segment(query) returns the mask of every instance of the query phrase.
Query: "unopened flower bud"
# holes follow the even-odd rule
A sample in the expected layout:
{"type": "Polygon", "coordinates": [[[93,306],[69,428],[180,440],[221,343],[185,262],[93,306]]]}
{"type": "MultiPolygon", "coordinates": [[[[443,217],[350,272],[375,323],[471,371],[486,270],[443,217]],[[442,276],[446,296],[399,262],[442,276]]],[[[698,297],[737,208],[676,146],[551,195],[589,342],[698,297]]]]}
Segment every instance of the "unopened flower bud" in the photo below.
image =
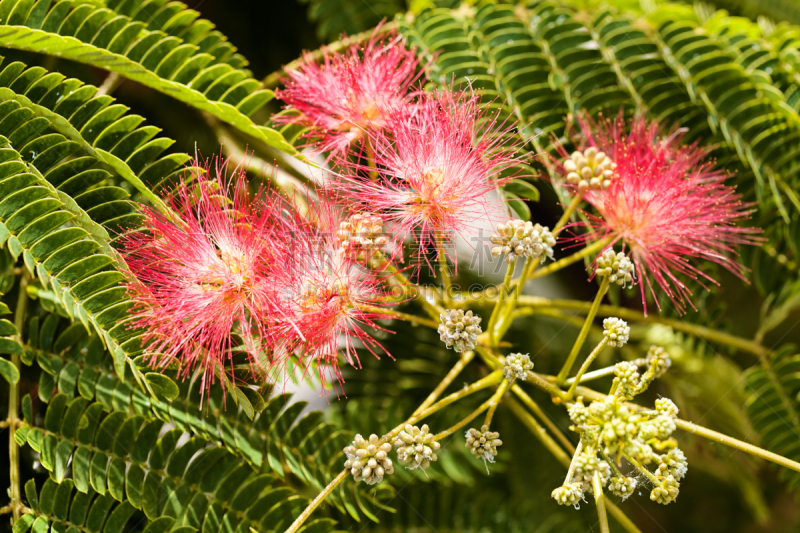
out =
{"type": "Polygon", "coordinates": [[[387,456],[393,447],[388,443],[381,443],[377,435],[372,434],[367,441],[358,433],[351,445],[344,448],[344,452],[347,458],[344,464],[345,468],[349,469],[356,482],[363,481],[370,485],[379,483],[385,475],[394,473],[392,461],[387,456]]]}
{"type": "Polygon", "coordinates": [[[431,461],[437,461],[439,456],[435,453],[440,447],[440,443],[433,440],[434,436],[429,430],[428,425],[423,425],[421,428],[407,424],[403,430],[395,438],[394,445],[397,449],[398,459],[401,463],[408,463],[406,468],[412,470],[418,468],[425,470],[429,467],[431,461]]]}
{"type": "Polygon", "coordinates": [[[614,347],[622,347],[628,342],[629,338],[630,329],[626,322],[616,317],[605,318],[603,322],[604,330],[603,334],[608,340],[608,345],[614,347]]]}
{"type": "Polygon", "coordinates": [[[493,256],[504,256],[508,263],[514,263],[518,257],[523,257],[537,259],[544,255],[553,259],[553,248],[557,241],[548,228],[531,222],[518,219],[513,219],[504,224],[497,224],[496,229],[497,233],[490,237],[490,242],[495,245],[492,249],[493,256]]]}
{"type": "Polygon", "coordinates": [[[514,353],[508,355],[505,359],[503,372],[507,380],[512,383],[517,379],[524,381],[527,379],[529,371],[533,369],[534,365],[528,354],[514,353]]]}
{"type": "Polygon", "coordinates": [[[490,462],[494,462],[494,459],[497,454],[497,447],[502,445],[502,441],[499,438],[499,433],[490,431],[488,425],[483,425],[479,431],[471,427],[466,433],[466,446],[472,454],[479,458],[482,458],[490,462]]]}
{"type": "Polygon", "coordinates": [[[478,335],[482,332],[480,325],[481,317],[474,315],[471,310],[466,311],[453,309],[440,314],[440,325],[438,329],[441,341],[445,342],[447,349],[451,348],[458,353],[466,352],[474,349],[476,345],[478,335]]]}
{"type": "Polygon", "coordinates": [[[597,262],[596,274],[599,276],[605,276],[609,277],[609,281],[623,287],[632,287],[635,267],[633,263],[623,252],[615,253],[612,249],[608,249],[597,258],[597,262]]]}

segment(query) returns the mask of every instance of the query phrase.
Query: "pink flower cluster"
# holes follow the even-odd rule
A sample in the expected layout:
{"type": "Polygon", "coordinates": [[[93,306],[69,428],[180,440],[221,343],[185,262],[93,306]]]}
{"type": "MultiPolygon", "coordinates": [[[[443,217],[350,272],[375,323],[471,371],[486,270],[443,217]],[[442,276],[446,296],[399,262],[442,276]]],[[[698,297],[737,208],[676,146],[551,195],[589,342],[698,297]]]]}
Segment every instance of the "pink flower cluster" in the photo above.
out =
{"type": "MultiPolygon", "coordinates": [[[[182,183],[170,198],[171,216],[145,207],[143,230],[123,237],[123,255],[132,274],[129,289],[137,304],[134,323],[144,329],[151,366],[164,367],[176,362],[185,377],[199,369],[205,389],[222,376],[233,376],[233,356],[241,352],[247,354],[252,368],[268,375],[281,368],[294,353],[311,356],[300,362],[308,370],[310,362],[317,362],[321,380],[338,376],[338,342],[344,338],[346,360],[354,364],[357,359],[354,349],[357,340],[371,348],[376,343],[361,327],[374,327],[380,313],[362,308],[380,306],[385,293],[374,274],[338,251],[327,228],[315,226],[296,213],[273,189],[262,189],[250,194],[245,169],[237,168],[229,173],[226,162],[218,161],[214,167],[207,166],[193,181],[182,183]]],[[[331,220],[336,214],[336,208],[323,196],[316,210],[331,220]]]]}
{"type": "Polygon", "coordinates": [[[589,215],[590,232],[585,239],[610,238],[611,244],[622,242],[632,255],[641,284],[642,299],[646,307],[646,291],[650,292],[658,306],[657,285],[681,313],[691,304],[691,292],[680,276],[718,283],[701,270],[697,260],[706,260],[720,265],[743,279],[746,270],[735,261],[735,244],[758,244],[758,229],[738,226],[753,210],[751,205],[743,203],[735,188],[724,184],[727,172],[713,168],[713,162],[707,159],[708,151],[696,145],[680,145],[683,134],[679,129],[666,137],[662,136],[659,124],[637,115],[629,124],[620,113],[614,120],[579,118],[585,141],[581,149],[593,147],[607,155],[616,165],[616,175],[605,189],[587,189],[583,197],[600,215],[589,215]]]}

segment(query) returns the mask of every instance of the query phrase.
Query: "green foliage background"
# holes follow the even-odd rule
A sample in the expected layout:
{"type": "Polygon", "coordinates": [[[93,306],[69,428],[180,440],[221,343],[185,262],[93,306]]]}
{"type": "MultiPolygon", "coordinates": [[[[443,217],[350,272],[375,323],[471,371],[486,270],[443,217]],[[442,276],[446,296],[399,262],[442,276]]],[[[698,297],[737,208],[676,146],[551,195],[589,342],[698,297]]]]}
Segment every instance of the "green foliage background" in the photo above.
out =
{"type": "MultiPolygon", "coordinates": [[[[346,399],[333,399],[323,414],[268,387],[237,388],[226,398],[212,394],[207,413],[200,410],[197,383],[163,378],[140,365],[141,333],[126,327],[128,302],[111,249],[118,231],[137,228],[136,202],[158,204],[196,150],[206,155],[253,149],[252,179],[263,179],[268,162],[287,160],[296,132],[273,129],[269,117],[280,109],[265,78],[305,50],[373,27],[384,18],[391,19],[428,62],[431,84],[471,82],[519,121],[525,148],[537,153],[552,151],[554,137],[568,144],[575,113],[645,109],[650,117],[688,129],[687,138],[712,147],[719,165],[737,174],[732,179],[755,208],[754,220],[768,238],[763,248],[741,250],[754,282],[749,287],[721,273],[722,287],[696,288],[699,311],[682,319],[755,339],[775,352],[758,358],[659,325],[633,329],[631,349],[612,356],[630,359],[654,341],[668,346],[676,365],[644,401],[663,393],[677,402],[685,418],[800,460],[800,356],[796,355],[800,256],[800,26],[800,6],[792,0],[725,0],[719,7],[646,1],[436,2],[429,0],[317,0],[278,2],[202,0],[187,4],[162,0],[0,0],[0,235],[1,351],[0,374],[14,381],[9,354],[19,354],[24,364],[18,379],[24,424],[17,434],[26,503],[33,510],[13,531],[249,531],[282,531],[342,466],[341,448],[358,432],[383,433],[409,415],[455,361],[433,331],[392,322],[385,344],[398,360],[363,358],[364,370],[347,372],[346,399]],[[20,290],[31,296],[24,322],[14,325],[20,290]],[[120,76],[111,96],[94,94],[110,72],[120,76]],[[25,269],[36,277],[27,287],[19,284],[25,269]]],[[[346,483],[303,531],[587,531],[597,526],[592,505],[563,510],[548,498],[564,472],[504,405],[495,419],[505,445],[489,473],[465,451],[461,434],[449,438],[429,475],[401,470],[377,489],[346,483]]],[[[678,502],[664,508],[636,495],[621,506],[643,531],[798,531],[800,520],[796,497],[800,479],[687,434],[680,439],[691,465],[678,502]]],[[[566,313],[520,319],[509,339],[534,357],[538,371],[554,373],[578,332],[572,316],[566,313]]],[[[593,289],[578,264],[536,290],[561,297],[589,299],[593,289]]],[[[533,218],[551,226],[559,214],[557,193],[539,179],[540,202],[527,204],[533,218]]],[[[564,410],[531,389],[558,427],[569,426],[564,410]]],[[[447,413],[449,419],[477,406],[468,402],[447,413]]],[[[461,286],[481,280],[462,268],[461,286]]],[[[636,300],[612,293],[621,303],[637,308],[636,300]]],[[[549,170],[539,158],[534,168],[545,178],[549,170]]],[[[462,381],[481,377],[475,364],[462,381]]],[[[7,397],[8,383],[0,379],[0,397],[7,397]]]]}

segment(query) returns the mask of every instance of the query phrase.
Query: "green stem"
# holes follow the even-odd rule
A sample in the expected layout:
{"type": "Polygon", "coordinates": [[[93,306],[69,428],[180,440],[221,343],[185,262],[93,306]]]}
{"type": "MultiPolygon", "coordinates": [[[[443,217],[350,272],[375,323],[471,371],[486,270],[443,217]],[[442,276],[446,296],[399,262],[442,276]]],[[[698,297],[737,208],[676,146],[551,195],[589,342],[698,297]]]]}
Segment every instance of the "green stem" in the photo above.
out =
{"type": "Polygon", "coordinates": [[[605,276],[587,316],[583,326],[564,365],[558,375],[557,382],[559,385],[563,385],[583,345],[599,308],[602,300],[609,287],[609,278],[605,276]]]}
{"type": "Polygon", "coordinates": [[[582,193],[577,193],[567,207],[559,220],[556,224],[552,232],[554,236],[557,236],[569,220],[572,214],[578,206],[582,199],[582,193]]]}
{"type": "MultiPolygon", "coordinates": [[[[19,519],[22,506],[19,455],[19,449],[16,442],[15,435],[19,422],[18,416],[19,404],[19,392],[18,383],[9,384],[8,424],[9,430],[10,488],[9,486],[10,505],[15,523],[19,519]]],[[[27,290],[30,275],[25,270],[20,278],[14,321],[18,333],[17,338],[18,342],[22,345],[22,333],[24,325],[28,299],[27,290]]],[[[20,365],[20,354],[11,354],[11,362],[19,371],[20,365]]]]}
{"type": "Polygon", "coordinates": [[[547,427],[560,442],[564,448],[571,451],[574,446],[564,434],[553,422],[550,418],[541,408],[522,388],[515,384],[512,387],[512,391],[547,427]]]}
{"type": "Polygon", "coordinates": [[[562,269],[588,256],[598,252],[608,245],[609,239],[601,239],[583,248],[579,251],[571,255],[561,259],[537,270],[531,274],[530,279],[535,279],[552,273],[562,269]]]}
{"type": "MultiPolygon", "coordinates": [[[[476,418],[483,412],[487,410],[497,409],[496,408],[506,390],[508,382],[504,380],[497,389],[495,393],[485,402],[466,417],[450,428],[438,434],[433,439],[437,441],[454,433],[469,423],[476,418]]],[[[491,420],[485,424],[488,424],[491,420]]]]}
{"type": "MultiPolygon", "coordinates": [[[[536,420],[536,419],[527,412],[522,405],[513,398],[507,398],[505,403],[517,417],[521,421],[528,427],[531,432],[553,455],[565,468],[569,468],[570,460],[569,456],[536,420]]],[[[566,448],[572,452],[572,445],[566,448]]]]}
{"type": "Polygon", "coordinates": [[[575,460],[581,452],[583,448],[583,443],[581,439],[576,447],[573,453],[572,459],[570,462],[567,474],[563,485],[569,484],[574,474],[575,460]]]}
{"type": "MultiPolygon", "coordinates": [[[[611,375],[615,374],[614,373],[615,366],[611,365],[613,366],[606,367],[584,374],[580,379],[581,383],[583,383],[611,375]]],[[[571,386],[575,381],[577,377],[567,379],[565,383],[571,386]]]]}
{"type": "Polygon", "coordinates": [[[414,414],[407,420],[390,431],[382,440],[387,440],[392,438],[398,434],[407,424],[412,424],[433,414],[444,407],[476,392],[498,384],[504,378],[502,370],[497,370],[457,392],[449,395],[435,403],[429,407],[414,414]]]}
{"type": "Polygon", "coordinates": [[[370,169],[369,171],[370,179],[373,181],[377,181],[379,176],[377,171],[377,167],[375,163],[375,155],[370,141],[369,134],[365,134],[363,138],[363,145],[365,149],[367,157],[367,162],[370,169]]]}
{"type": "Polygon", "coordinates": [[[500,384],[495,394],[492,398],[494,401],[490,404],[485,418],[484,425],[490,426],[495,412],[500,402],[500,400],[507,390],[510,383],[506,380],[503,380],[500,384]]]}
{"type": "Polygon", "coordinates": [[[515,268],[516,263],[508,263],[506,273],[500,289],[500,293],[489,320],[487,330],[489,333],[490,346],[496,347],[500,337],[499,330],[499,323],[502,322],[501,315],[505,315],[507,318],[507,313],[503,313],[506,296],[509,292],[515,268]]]}
{"type": "Polygon", "coordinates": [[[426,409],[436,401],[437,399],[452,382],[469,362],[474,358],[475,352],[473,351],[469,351],[460,356],[459,360],[421,405],[412,414],[412,416],[426,409]]]}
{"type": "Polygon", "coordinates": [[[327,496],[331,494],[333,490],[347,478],[350,471],[346,468],[341,472],[328,484],[306,508],[297,518],[285,532],[286,533],[296,533],[313,512],[324,500],[327,496]]]}
{"type": "MultiPolygon", "coordinates": [[[[383,307],[360,304],[357,307],[358,309],[379,315],[409,322],[414,326],[419,325],[423,325],[435,329],[439,328],[439,323],[432,320],[414,315],[401,312],[383,307]]],[[[377,319],[383,318],[378,315],[377,319]]]]}
{"type": "Polygon", "coordinates": [[[607,337],[604,337],[598,345],[593,349],[580,368],[574,379],[572,384],[567,392],[565,400],[570,401],[574,394],[577,387],[581,381],[582,377],[596,357],[607,343],[607,337]]]}
{"type": "Polygon", "coordinates": [[[662,485],[661,481],[652,473],[633,458],[629,455],[623,452],[622,451],[622,456],[633,466],[640,472],[646,476],[654,485],[658,486],[662,485]]]}
{"type": "Polygon", "coordinates": [[[604,497],[602,484],[600,478],[600,474],[599,470],[596,470],[593,476],[593,489],[597,510],[601,533],[610,533],[605,503],[605,497],[604,497]]]}
{"type": "MultiPolygon", "coordinates": [[[[647,315],[635,310],[609,305],[601,305],[598,311],[607,316],[616,316],[625,320],[646,323],[655,323],[667,325],[678,331],[730,346],[755,355],[761,358],[771,353],[769,349],[754,341],[680,320],[647,315]]],[[[579,300],[559,299],[551,299],[542,297],[521,295],[519,305],[538,307],[547,307],[572,311],[581,314],[585,313],[585,302],[579,300]]]]}

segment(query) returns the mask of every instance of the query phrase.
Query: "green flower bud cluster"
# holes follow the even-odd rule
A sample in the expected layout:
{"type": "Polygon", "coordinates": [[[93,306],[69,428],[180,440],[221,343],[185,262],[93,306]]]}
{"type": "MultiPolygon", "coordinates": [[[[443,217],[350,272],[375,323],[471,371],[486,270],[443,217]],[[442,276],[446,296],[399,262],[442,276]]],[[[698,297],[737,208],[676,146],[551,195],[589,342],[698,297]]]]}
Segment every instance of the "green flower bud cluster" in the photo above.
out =
{"type": "Polygon", "coordinates": [[[455,352],[461,353],[473,350],[476,345],[478,335],[482,333],[480,325],[481,317],[474,315],[471,310],[465,311],[458,309],[451,309],[440,314],[440,319],[441,323],[438,328],[441,341],[445,342],[447,349],[452,348],[455,352]]]}
{"type": "Polygon", "coordinates": [[[614,179],[618,176],[616,172],[616,164],[603,152],[598,151],[596,147],[589,147],[584,152],[576,151],[563,163],[564,169],[567,173],[566,180],[569,184],[575,186],[581,191],[585,191],[589,189],[598,190],[608,189],[614,179]]]}
{"type": "Polygon", "coordinates": [[[499,437],[499,433],[490,431],[488,425],[483,425],[479,431],[471,427],[466,433],[466,446],[475,457],[484,459],[490,462],[494,462],[494,459],[497,454],[497,447],[503,444],[499,437]]]}
{"type": "Polygon", "coordinates": [[[523,257],[537,259],[544,255],[553,259],[553,248],[556,243],[556,239],[547,227],[518,219],[513,219],[504,224],[497,224],[496,229],[497,233],[490,237],[490,242],[495,245],[491,251],[494,256],[505,256],[505,260],[509,263],[514,263],[518,257],[523,257]]]}
{"type": "Polygon", "coordinates": [[[529,354],[513,353],[505,357],[503,372],[507,380],[511,383],[518,379],[522,381],[526,380],[529,372],[533,369],[534,365],[530,359],[529,354]]]}
{"type": "Polygon", "coordinates": [[[358,433],[351,445],[344,448],[344,452],[347,457],[344,467],[349,469],[356,482],[363,481],[371,486],[383,480],[384,475],[388,475],[394,472],[392,461],[387,457],[392,448],[391,444],[387,443],[380,444],[378,436],[372,433],[367,441],[358,433]]]}
{"type": "Polygon", "coordinates": [[[610,479],[608,485],[609,491],[616,496],[620,497],[623,501],[632,495],[637,485],[637,482],[635,478],[624,476],[615,476],[610,479]]]}
{"type": "Polygon", "coordinates": [[[633,284],[633,279],[635,267],[633,263],[623,252],[615,253],[612,249],[608,249],[601,255],[597,259],[596,275],[601,276],[608,276],[610,282],[623,287],[631,287],[633,284]]]}
{"type": "MultiPolygon", "coordinates": [[[[616,393],[626,401],[647,390],[653,380],[664,375],[672,363],[668,353],[660,346],[651,346],[646,357],[632,362],[623,362],[616,365],[614,371],[616,377],[615,381],[616,393]],[[641,376],[638,372],[638,367],[647,365],[647,369],[641,376]]],[[[667,400],[673,405],[671,401],[667,400]]]]}
{"type": "Polygon", "coordinates": [[[412,470],[418,468],[425,470],[430,466],[431,461],[437,461],[438,459],[436,452],[441,446],[439,442],[434,441],[434,435],[430,433],[428,425],[423,425],[421,428],[407,424],[404,429],[397,436],[393,444],[397,450],[398,456],[398,460],[402,463],[408,463],[407,469],[412,470]]]}
{"type": "MultiPolygon", "coordinates": [[[[656,485],[651,494],[651,500],[664,504],[674,501],[679,489],[679,480],[684,477],[688,469],[688,463],[684,454],[677,446],[677,442],[671,436],[676,428],[677,407],[671,400],[664,398],[657,400],[655,411],[634,411],[624,404],[624,398],[618,394],[612,394],[601,400],[596,400],[586,407],[580,398],[568,407],[569,416],[576,425],[571,428],[581,433],[581,440],[585,450],[574,458],[571,470],[574,474],[570,483],[581,482],[584,492],[590,492],[591,474],[600,469],[602,483],[609,482],[609,491],[624,498],[632,493],[636,485],[635,480],[623,475],[613,466],[615,476],[611,478],[610,472],[604,472],[602,465],[612,467],[594,454],[597,449],[606,458],[626,458],[637,469],[644,469],[649,465],[656,465],[656,473],[642,472],[656,485]]],[[[638,373],[633,363],[619,363],[616,369],[615,387],[618,392],[624,389],[633,390],[637,388],[638,373]]]]}
{"type": "Polygon", "coordinates": [[[569,483],[557,488],[552,491],[551,496],[560,505],[577,505],[583,498],[582,484],[578,482],[573,483],[569,483]]]}

